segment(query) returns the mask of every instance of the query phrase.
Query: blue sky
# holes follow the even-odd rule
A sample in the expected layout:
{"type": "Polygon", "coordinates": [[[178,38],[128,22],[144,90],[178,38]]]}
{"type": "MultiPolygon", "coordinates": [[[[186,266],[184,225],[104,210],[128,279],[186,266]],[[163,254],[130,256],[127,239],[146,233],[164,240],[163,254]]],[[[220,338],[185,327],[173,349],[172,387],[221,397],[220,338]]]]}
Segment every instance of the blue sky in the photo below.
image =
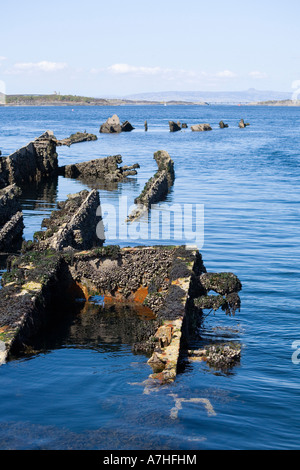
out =
{"type": "Polygon", "coordinates": [[[108,2],[100,0],[39,2],[35,0],[19,1],[11,0],[1,5],[0,52],[0,81],[5,82],[6,93],[69,93],[93,96],[123,96],[138,92],[180,90],[229,91],[253,88],[264,90],[291,91],[295,81],[300,80],[300,31],[299,24],[300,0],[283,1],[275,0],[228,1],[176,0],[153,0],[146,2],[133,0],[108,2]]]}

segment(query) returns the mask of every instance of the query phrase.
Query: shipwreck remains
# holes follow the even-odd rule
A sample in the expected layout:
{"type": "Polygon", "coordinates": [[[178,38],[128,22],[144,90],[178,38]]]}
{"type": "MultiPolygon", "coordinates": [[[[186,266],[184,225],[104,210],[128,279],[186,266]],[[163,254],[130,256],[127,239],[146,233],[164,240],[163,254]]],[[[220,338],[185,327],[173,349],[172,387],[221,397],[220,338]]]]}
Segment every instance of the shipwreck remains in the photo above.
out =
{"type": "Polygon", "coordinates": [[[122,162],[122,155],[117,155],[115,156],[110,156],[105,158],[92,160],[91,161],[68,165],[59,167],[59,174],[65,177],[72,178],[79,178],[79,179],[92,182],[98,180],[103,180],[107,182],[116,182],[121,181],[125,178],[137,174],[136,170],[141,167],[136,163],[131,166],[118,167],[122,162]]]}
{"type": "Polygon", "coordinates": [[[158,151],[154,153],[154,158],[158,166],[158,170],[153,177],[150,178],[145,185],[143,191],[134,201],[137,206],[129,216],[126,221],[131,222],[139,218],[150,209],[151,205],[163,200],[172,186],[175,180],[174,163],[167,151],[158,151]]]}
{"type": "Polygon", "coordinates": [[[130,166],[119,167],[123,157],[119,155],[96,159],[88,162],[78,163],[59,167],[58,163],[57,146],[64,145],[70,145],[75,142],[84,141],[95,140],[92,134],[81,133],[73,134],[75,140],[73,142],[73,137],[59,141],[54,135],[52,131],[47,131],[36,139],[7,157],[0,157],[0,188],[10,185],[15,184],[21,187],[27,184],[61,176],[72,178],[80,178],[93,181],[98,180],[102,180],[108,182],[116,182],[121,181],[129,176],[133,176],[137,174],[136,170],[140,167],[138,163],[130,166]]]}
{"type": "MultiPolygon", "coordinates": [[[[19,197],[23,190],[33,184],[36,185],[45,181],[56,181],[59,175],[72,178],[81,178],[84,183],[92,186],[102,184],[107,185],[120,182],[130,176],[136,175],[139,164],[120,167],[123,158],[119,155],[61,167],[58,166],[58,156],[56,150],[58,145],[69,145],[74,142],[93,140],[98,137],[85,133],[72,134],[69,139],[58,141],[51,130],[45,133],[9,156],[0,156],[0,252],[13,251],[22,243],[22,236],[24,225],[19,197]]],[[[92,193],[91,199],[97,193],[92,193]]]]}
{"type": "Polygon", "coordinates": [[[58,140],[57,141],[56,145],[59,146],[65,145],[67,146],[71,146],[72,144],[90,141],[94,141],[97,140],[97,136],[93,134],[85,132],[77,132],[64,139],[58,140]]]}
{"type": "MultiPolygon", "coordinates": [[[[93,298],[101,298],[102,305],[122,305],[147,308],[152,320],[139,326],[138,340],[132,346],[134,352],[144,354],[151,369],[150,380],[160,384],[173,382],[176,378],[181,350],[203,309],[216,310],[220,308],[230,315],[240,308],[239,292],[243,286],[233,273],[207,273],[202,257],[197,248],[188,249],[183,246],[162,246],[121,248],[117,246],[104,246],[105,236],[98,190],[84,191],[68,196],[66,201],[60,202],[49,218],[43,220],[41,230],[35,233],[33,241],[26,241],[7,259],[7,271],[2,275],[0,294],[0,364],[25,351],[34,336],[51,322],[61,320],[56,314],[63,315],[61,307],[79,299],[89,304],[93,298]]],[[[120,155],[58,168],[56,148],[57,141],[52,132],[48,131],[12,156],[0,158],[0,176],[3,187],[0,191],[0,243],[5,247],[22,240],[23,220],[18,200],[20,188],[27,184],[52,176],[57,176],[106,178],[118,181],[131,174],[136,174],[137,165],[119,168],[122,159],[120,155]]],[[[133,220],[165,197],[175,180],[174,163],[167,152],[159,151],[153,154],[159,169],[146,184],[143,191],[135,202],[139,207],[128,218],[133,220]]],[[[231,350],[222,355],[225,361],[234,358],[231,350]]],[[[209,361],[216,362],[216,351],[212,351],[209,361]]]]}
{"type": "Polygon", "coordinates": [[[38,250],[46,250],[50,248],[59,251],[69,247],[82,250],[88,250],[98,246],[102,246],[105,240],[104,231],[100,207],[100,199],[98,191],[94,190],[90,191],[84,190],[79,193],[70,195],[67,200],[58,203],[58,210],[52,212],[50,217],[43,220],[42,227],[46,229],[34,234],[34,239],[37,243],[38,250]]]}
{"type": "MultiPolygon", "coordinates": [[[[25,350],[32,336],[44,327],[62,302],[76,298],[81,298],[86,302],[90,302],[92,298],[101,296],[105,305],[142,305],[154,314],[154,320],[148,323],[144,330],[139,332],[139,341],[133,345],[133,351],[146,354],[152,370],[149,378],[159,383],[167,383],[175,381],[182,342],[187,340],[189,328],[193,325],[195,312],[199,314],[194,302],[207,288],[202,285],[201,277],[206,271],[201,255],[197,249],[190,250],[179,246],[168,246],[122,248],[115,246],[100,247],[85,251],[71,249],[58,251],[50,248],[40,250],[38,245],[25,248],[21,256],[13,256],[9,260],[7,273],[3,276],[0,294],[0,321],[1,361],[3,362],[25,350]]],[[[240,285],[233,287],[241,289],[240,285]]]]}
{"type": "Polygon", "coordinates": [[[19,200],[20,190],[15,184],[6,187],[0,190],[0,252],[11,252],[21,247],[24,224],[23,221],[23,216],[19,200]]]}

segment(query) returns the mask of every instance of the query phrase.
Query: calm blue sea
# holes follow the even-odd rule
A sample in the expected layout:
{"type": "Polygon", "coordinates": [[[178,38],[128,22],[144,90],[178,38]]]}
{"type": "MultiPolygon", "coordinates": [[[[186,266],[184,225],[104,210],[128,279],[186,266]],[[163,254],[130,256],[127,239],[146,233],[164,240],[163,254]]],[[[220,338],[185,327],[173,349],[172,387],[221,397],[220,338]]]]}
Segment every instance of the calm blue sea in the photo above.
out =
{"type": "MultiPolygon", "coordinates": [[[[243,283],[241,311],[231,318],[219,312],[204,319],[199,335],[199,345],[218,340],[239,342],[242,346],[241,363],[226,373],[210,369],[205,363],[188,363],[183,367],[174,384],[150,391],[141,384],[152,373],[145,356],[132,354],[129,336],[117,334],[114,325],[102,319],[91,334],[82,334],[91,313],[81,314],[44,351],[8,362],[0,368],[0,449],[170,449],[174,450],[203,449],[298,449],[300,440],[300,367],[295,342],[300,340],[300,300],[299,195],[300,159],[300,109],[234,106],[129,106],[123,107],[40,107],[0,108],[0,148],[3,155],[8,155],[48,129],[52,130],[57,138],[64,138],[74,132],[87,130],[98,135],[98,141],[58,148],[60,165],[120,154],[125,165],[140,163],[138,175],[121,184],[114,190],[100,189],[101,203],[117,207],[122,196],[132,203],[156,168],[153,153],[158,150],[167,150],[175,163],[176,181],[164,204],[198,204],[204,206],[204,243],[199,246],[207,271],[233,271],[243,283]],[[115,112],[122,121],[129,120],[135,127],[134,132],[117,135],[99,134],[99,126],[115,112]],[[190,128],[177,133],[169,133],[168,120],[186,122],[190,128]],[[214,131],[193,133],[189,126],[203,122],[210,123],[214,131]],[[244,130],[237,127],[241,117],[252,125],[244,130]],[[219,129],[219,120],[229,123],[229,129],[219,129]],[[143,130],[145,119],[149,127],[148,133],[143,130]]],[[[60,178],[45,186],[27,188],[22,197],[26,239],[31,239],[44,217],[67,195],[88,187],[77,181],[60,178]]],[[[109,241],[124,246],[138,244],[154,244],[155,240],[113,239],[109,241]]],[[[172,245],[171,236],[159,242],[172,245]]]]}

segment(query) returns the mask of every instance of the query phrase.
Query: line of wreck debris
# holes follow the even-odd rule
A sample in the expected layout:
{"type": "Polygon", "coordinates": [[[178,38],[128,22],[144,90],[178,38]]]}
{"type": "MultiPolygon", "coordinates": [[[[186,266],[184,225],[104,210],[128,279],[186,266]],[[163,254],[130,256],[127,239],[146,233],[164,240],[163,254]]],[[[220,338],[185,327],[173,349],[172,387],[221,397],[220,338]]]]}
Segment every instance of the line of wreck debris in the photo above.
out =
{"type": "MultiPolygon", "coordinates": [[[[108,118],[106,122],[101,125],[99,132],[102,133],[113,133],[130,132],[135,129],[129,121],[126,121],[121,124],[119,117],[115,113],[112,117],[108,118]]],[[[187,123],[183,123],[171,121],[169,121],[169,126],[170,132],[176,132],[182,129],[187,129],[188,127],[187,123]]],[[[211,124],[206,123],[191,125],[191,130],[195,132],[206,131],[212,130],[211,124]]],[[[245,123],[244,119],[241,119],[238,124],[239,128],[245,128],[251,124],[245,123]]],[[[219,122],[219,127],[223,129],[230,126],[222,121],[219,122]]],[[[148,131],[148,123],[149,122],[145,121],[144,126],[146,131],[148,131]]]]}
{"type": "MultiPolygon", "coordinates": [[[[24,184],[44,180],[59,175],[102,179],[110,181],[121,181],[136,173],[137,163],[131,167],[118,167],[122,160],[120,155],[62,167],[58,166],[57,146],[61,144],[50,130],[8,157],[0,158],[0,252],[14,252],[7,258],[7,269],[2,277],[0,295],[0,364],[25,350],[32,336],[47,325],[48,321],[63,303],[79,297],[88,302],[93,295],[103,296],[105,303],[118,303],[141,305],[154,315],[154,320],[141,327],[138,340],[133,346],[133,350],[149,356],[148,362],[153,372],[148,379],[160,383],[167,383],[175,380],[179,359],[190,332],[194,330],[195,321],[201,317],[203,308],[215,311],[220,308],[230,315],[240,309],[240,299],[241,281],[232,273],[208,273],[197,248],[189,249],[183,246],[157,246],[126,248],[115,246],[103,246],[106,238],[103,229],[103,240],[96,235],[96,228],[103,219],[97,210],[100,205],[99,192],[95,189],[82,191],[77,194],[69,195],[66,201],[58,203],[58,207],[42,224],[43,230],[35,234],[33,241],[22,241],[23,219],[19,198],[24,184]]],[[[156,201],[169,190],[175,178],[174,163],[166,151],[158,151],[154,156],[159,169],[149,181],[136,201],[147,211],[151,202],[156,201]]],[[[240,350],[226,346],[219,354],[207,352],[201,356],[196,351],[195,356],[221,366],[229,367],[239,358],[240,350]]],[[[139,214],[132,214],[129,219],[134,220],[139,214]]]]}

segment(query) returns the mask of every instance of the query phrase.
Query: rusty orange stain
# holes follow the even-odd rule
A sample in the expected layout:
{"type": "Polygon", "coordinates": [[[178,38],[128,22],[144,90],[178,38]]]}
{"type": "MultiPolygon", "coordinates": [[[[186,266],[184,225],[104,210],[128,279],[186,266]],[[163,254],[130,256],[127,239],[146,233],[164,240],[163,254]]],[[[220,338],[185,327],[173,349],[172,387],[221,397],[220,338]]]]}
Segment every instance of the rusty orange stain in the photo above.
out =
{"type": "Polygon", "coordinates": [[[118,296],[119,297],[117,297],[107,294],[108,295],[104,295],[104,303],[112,303],[121,302],[124,300],[118,296]]]}
{"type": "Polygon", "coordinates": [[[90,295],[86,286],[79,284],[81,283],[76,282],[76,285],[79,287],[83,294],[86,300],[88,300],[90,296],[90,295]]]}
{"type": "Polygon", "coordinates": [[[143,303],[148,294],[148,287],[143,287],[141,286],[134,294],[134,301],[136,302],[143,303]]]}

